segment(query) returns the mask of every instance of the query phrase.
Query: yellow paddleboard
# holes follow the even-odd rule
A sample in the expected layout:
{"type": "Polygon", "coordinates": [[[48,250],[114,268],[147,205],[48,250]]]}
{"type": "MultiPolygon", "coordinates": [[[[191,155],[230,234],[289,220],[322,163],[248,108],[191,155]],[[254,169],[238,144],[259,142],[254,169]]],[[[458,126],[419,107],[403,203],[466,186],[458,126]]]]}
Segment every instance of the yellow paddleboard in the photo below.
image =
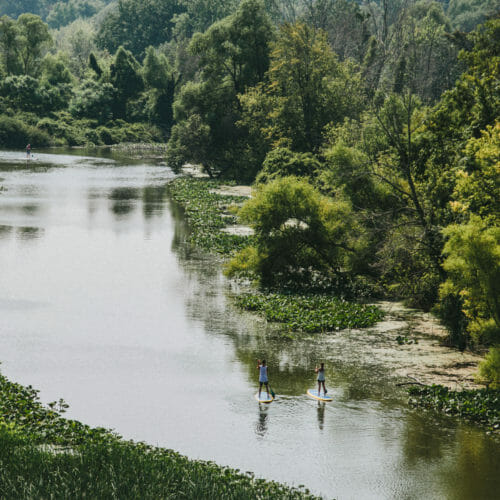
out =
{"type": "Polygon", "coordinates": [[[271,403],[274,399],[274,398],[270,393],[268,397],[266,390],[265,392],[265,390],[261,392],[260,397],[258,391],[255,395],[255,399],[260,403],[271,403]]]}
{"type": "Polygon", "coordinates": [[[323,394],[322,396],[318,394],[318,390],[316,389],[310,389],[307,391],[307,395],[312,398],[318,400],[327,402],[331,402],[333,399],[331,396],[323,394]]]}

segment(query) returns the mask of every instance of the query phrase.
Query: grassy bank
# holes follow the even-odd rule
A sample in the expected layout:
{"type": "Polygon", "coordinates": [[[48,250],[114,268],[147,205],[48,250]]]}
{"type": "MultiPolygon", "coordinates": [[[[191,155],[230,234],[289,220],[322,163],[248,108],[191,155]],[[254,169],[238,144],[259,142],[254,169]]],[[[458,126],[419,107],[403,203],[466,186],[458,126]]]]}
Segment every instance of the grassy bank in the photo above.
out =
{"type": "Polygon", "coordinates": [[[38,498],[138,498],[246,499],[265,498],[310,499],[315,498],[306,489],[293,488],[274,482],[256,479],[252,475],[209,462],[189,459],[173,451],[122,440],[118,435],[102,428],[94,429],[74,420],[65,419],[61,413],[66,405],[61,401],[46,407],[39,401],[38,392],[32,388],[13,383],[0,374],[0,499],[38,498]]]}
{"type": "Polygon", "coordinates": [[[439,385],[431,385],[433,386],[420,387],[414,386],[409,389],[410,399],[410,405],[435,410],[450,415],[454,415],[470,422],[486,427],[489,431],[500,432],[500,390],[487,389],[454,391],[439,385]]]}

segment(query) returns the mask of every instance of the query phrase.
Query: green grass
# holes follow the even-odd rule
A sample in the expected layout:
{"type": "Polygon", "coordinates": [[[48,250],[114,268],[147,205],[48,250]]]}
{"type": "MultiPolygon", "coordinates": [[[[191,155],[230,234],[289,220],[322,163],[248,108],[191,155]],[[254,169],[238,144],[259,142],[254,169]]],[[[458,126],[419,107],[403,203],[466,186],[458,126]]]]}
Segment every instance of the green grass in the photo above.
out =
{"type": "Polygon", "coordinates": [[[500,431],[500,390],[485,389],[473,390],[453,391],[444,386],[436,385],[422,387],[412,387],[408,390],[410,395],[410,404],[415,407],[422,407],[436,410],[449,415],[454,415],[471,422],[485,426],[491,431],[500,431]]]}
{"type": "Polygon", "coordinates": [[[279,293],[248,294],[236,298],[236,304],[243,309],[261,312],[270,321],[283,323],[288,330],[301,331],[308,333],[325,332],[348,328],[363,328],[371,326],[384,317],[382,311],[375,306],[358,304],[327,295],[291,295],[279,293]]]}

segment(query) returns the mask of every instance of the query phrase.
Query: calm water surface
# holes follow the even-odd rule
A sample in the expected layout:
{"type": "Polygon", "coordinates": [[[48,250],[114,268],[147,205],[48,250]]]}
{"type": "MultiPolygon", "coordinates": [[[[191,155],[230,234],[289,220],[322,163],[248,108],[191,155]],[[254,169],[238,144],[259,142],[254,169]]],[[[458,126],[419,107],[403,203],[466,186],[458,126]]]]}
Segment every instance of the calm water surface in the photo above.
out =
{"type": "Polygon", "coordinates": [[[109,156],[91,157],[68,152],[36,154],[37,160],[27,164],[21,152],[0,152],[0,270],[0,357],[2,372],[12,380],[37,387],[44,403],[63,397],[70,405],[67,415],[91,425],[112,428],[125,437],[171,448],[191,457],[206,459],[296,486],[302,484],[325,497],[343,499],[435,499],[497,498],[500,490],[500,443],[476,428],[407,408],[406,397],[376,360],[356,352],[356,345],[340,335],[295,342],[281,341],[275,330],[251,315],[238,312],[231,304],[232,286],[222,277],[220,263],[191,249],[186,242],[187,230],[177,207],[166,198],[164,186],[175,176],[164,166],[109,156]],[[267,357],[272,385],[279,397],[271,406],[259,405],[254,399],[257,377],[256,358],[267,357]],[[325,405],[306,398],[305,391],[314,385],[314,364],[327,359],[327,382],[335,402],[325,405]]]}

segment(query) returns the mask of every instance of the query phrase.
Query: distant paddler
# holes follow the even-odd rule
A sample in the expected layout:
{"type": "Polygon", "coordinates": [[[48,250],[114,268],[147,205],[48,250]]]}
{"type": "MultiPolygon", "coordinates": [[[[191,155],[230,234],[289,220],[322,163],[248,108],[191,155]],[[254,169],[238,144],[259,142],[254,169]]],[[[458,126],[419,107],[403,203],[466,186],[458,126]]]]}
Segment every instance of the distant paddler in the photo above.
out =
{"type": "Polygon", "coordinates": [[[26,156],[28,160],[31,156],[31,145],[28,143],[26,147],[26,156]]]}

